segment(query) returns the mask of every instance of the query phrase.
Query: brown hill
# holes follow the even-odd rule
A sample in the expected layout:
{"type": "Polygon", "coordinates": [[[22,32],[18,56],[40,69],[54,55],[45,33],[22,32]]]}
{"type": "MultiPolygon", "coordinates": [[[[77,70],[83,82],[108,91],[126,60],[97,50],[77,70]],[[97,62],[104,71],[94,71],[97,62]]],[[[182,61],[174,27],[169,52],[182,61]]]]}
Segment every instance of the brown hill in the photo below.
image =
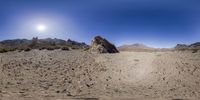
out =
{"type": "Polygon", "coordinates": [[[145,45],[137,43],[135,44],[129,45],[125,45],[118,47],[118,50],[123,51],[142,51],[140,52],[145,51],[154,51],[155,49],[156,48],[149,47],[145,45]]]}

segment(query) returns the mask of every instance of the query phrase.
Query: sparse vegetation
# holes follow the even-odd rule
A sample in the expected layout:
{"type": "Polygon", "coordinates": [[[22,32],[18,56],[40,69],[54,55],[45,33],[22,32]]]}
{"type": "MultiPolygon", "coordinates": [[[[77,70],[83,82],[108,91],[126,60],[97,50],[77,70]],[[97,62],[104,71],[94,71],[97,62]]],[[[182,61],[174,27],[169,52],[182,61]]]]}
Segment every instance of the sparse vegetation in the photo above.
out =
{"type": "Polygon", "coordinates": [[[84,51],[89,51],[90,47],[86,47],[85,46],[84,51]]]}
{"type": "Polygon", "coordinates": [[[32,48],[27,48],[23,50],[27,52],[32,50],[30,49],[32,48]]]}
{"type": "Polygon", "coordinates": [[[75,49],[81,49],[75,46],[72,46],[71,49],[77,50],[75,49]]]}
{"type": "Polygon", "coordinates": [[[42,47],[40,48],[38,49],[40,50],[44,50],[46,48],[42,47]]]}
{"type": "Polygon", "coordinates": [[[56,46],[54,46],[54,49],[60,49],[62,47],[56,46]]]}
{"type": "Polygon", "coordinates": [[[14,48],[12,48],[7,51],[16,51],[18,49],[14,48]]]}
{"type": "Polygon", "coordinates": [[[192,50],[192,53],[197,53],[198,51],[199,50],[196,49],[192,50]]]}
{"type": "Polygon", "coordinates": [[[7,50],[3,48],[4,49],[0,49],[0,53],[5,53],[9,51],[7,50]]]}
{"type": "Polygon", "coordinates": [[[32,40],[31,39],[31,44],[27,46],[29,46],[31,48],[36,48],[38,43],[38,37],[34,38],[34,36],[32,40]]]}
{"type": "Polygon", "coordinates": [[[50,50],[54,50],[56,49],[52,47],[48,47],[45,49],[50,50]]]}
{"type": "Polygon", "coordinates": [[[67,47],[63,47],[60,49],[65,50],[69,50],[69,48],[67,47]]]}
{"type": "Polygon", "coordinates": [[[18,52],[22,52],[24,50],[18,50],[18,52]]]}

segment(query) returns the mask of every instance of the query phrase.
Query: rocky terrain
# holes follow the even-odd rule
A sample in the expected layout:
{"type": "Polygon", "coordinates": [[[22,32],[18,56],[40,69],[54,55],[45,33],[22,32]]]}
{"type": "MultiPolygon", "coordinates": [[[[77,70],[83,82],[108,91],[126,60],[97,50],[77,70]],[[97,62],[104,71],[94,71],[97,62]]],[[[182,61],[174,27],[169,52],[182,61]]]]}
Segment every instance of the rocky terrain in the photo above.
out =
{"type": "Polygon", "coordinates": [[[114,54],[96,54],[85,51],[77,50],[68,51],[56,50],[52,51],[42,50],[33,50],[28,52],[17,52],[17,51],[0,54],[0,98],[7,99],[11,99],[16,98],[21,99],[23,98],[36,100],[34,99],[48,98],[53,100],[60,99],[94,98],[94,100],[101,99],[111,99],[122,98],[126,100],[128,98],[151,99],[196,99],[200,98],[200,77],[200,52],[194,53],[188,51],[172,52],[122,52],[114,54]]]}
{"type": "MultiPolygon", "coordinates": [[[[195,52],[188,50],[182,51],[178,50],[161,52],[157,51],[151,52],[126,52],[128,51],[115,52],[94,53],[90,51],[93,47],[99,45],[103,50],[115,50],[113,46],[108,42],[104,44],[106,40],[101,38],[99,42],[93,40],[92,45],[89,50],[80,49],[64,50],[60,49],[52,50],[41,49],[43,50],[35,49],[28,51],[23,51],[19,52],[18,50],[11,52],[0,53],[0,99],[5,100],[78,100],[179,100],[192,99],[196,100],[200,99],[200,51],[195,52]]],[[[98,52],[99,49],[95,49],[98,52]]]]}

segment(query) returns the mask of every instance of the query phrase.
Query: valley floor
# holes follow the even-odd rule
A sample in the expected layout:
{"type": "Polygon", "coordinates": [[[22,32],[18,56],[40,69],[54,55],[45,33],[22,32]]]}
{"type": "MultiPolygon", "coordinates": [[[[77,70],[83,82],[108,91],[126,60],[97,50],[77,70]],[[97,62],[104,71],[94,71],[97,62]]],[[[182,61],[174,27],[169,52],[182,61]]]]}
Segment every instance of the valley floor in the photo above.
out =
{"type": "Polygon", "coordinates": [[[33,50],[28,52],[9,52],[0,54],[0,100],[20,99],[27,100],[33,99],[43,100],[56,99],[60,100],[65,99],[91,100],[106,99],[108,100],[113,99],[127,100],[128,99],[132,100],[134,98],[137,100],[145,99],[149,100],[162,99],[200,99],[200,52],[194,53],[188,51],[176,52],[178,51],[162,52],[122,52],[115,54],[93,54],[85,51],[77,50],[68,51],[56,50],[52,51],[40,50],[33,50]]]}

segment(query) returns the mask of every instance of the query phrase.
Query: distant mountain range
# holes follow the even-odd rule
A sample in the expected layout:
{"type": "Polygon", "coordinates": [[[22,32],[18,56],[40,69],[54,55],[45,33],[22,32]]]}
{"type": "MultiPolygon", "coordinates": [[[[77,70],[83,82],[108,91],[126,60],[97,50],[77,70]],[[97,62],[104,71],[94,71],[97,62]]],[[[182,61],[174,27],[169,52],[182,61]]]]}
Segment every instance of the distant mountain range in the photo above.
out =
{"type": "Polygon", "coordinates": [[[118,46],[118,50],[123,51],[152,51],[157,50],[155,48],[146,46],[147,45],[137,43],[135,44],[127,45],[123,45],[119,47],[118,46]]]}
{"type": "Polygon", "coordinates": [[[189,45],[183,44],[177,44],[175,47],[176,50],[200,50],[200,42],[197,42],[189,45]]]}
{"type": "Polygon", "coordinates": [[[31,40],[25,39],[21,39],[5,40],[0,42],[0,49],[13,50],[18,49],[22,49],[22,50],[27,48],[34,49],[56,49],[64,47],[66,47],[74,49],[79,49],[87,47],[89,47],[88,45],[83,42],[79,42],[68,39],[67,41],[60,39],[53,38],[55,39],[48,38],[44,39],[39,39],[36,37],[31,40]]]}
{"type": "Polygon", "coordinates": [[[150,51],[167,51],[176,50],[180,51],[181,49],[181,51],[186,50],[190,50],[195,51],[200,50],[200,42],[197,42],[189,45],[183,44],[178,44],[173,48],[157,48],[149,47],[143,44],[136,43],[136,44],[127,45],[123,45],[119,47],[118,48],[119,51],[139,51],[143,52],[150,51]]]}
{"type": "MultiPolygon", "coordinates": [[[[9,51],[20,50],[24,50],[28,48],[29,49],[46,49],[50,50],[66,48],[73,49],[88,49],[91,47],[83,42],[79,42],[68,39],[69,40],[65,40],[54,38],[55,39],[49,38],[43,39],[39,39],[36,37],[31,40],[25,39],[18,39],[8,40],[0,41],[0,52],[9,51]]],[[[166,51],[177,50],[181,51],[186,50],[191,50],[196,51],[200,50],[200,42],[197,42],[189,45],[183,44],[178,44],[173,48],[155,48],[147,46],[143,44],[135,43],[137,44],[125,45],[119,46],[117,49],[120,51],[133,51],[146,52],[151,51],[149,52],[156,51],[166,51]]]]}

